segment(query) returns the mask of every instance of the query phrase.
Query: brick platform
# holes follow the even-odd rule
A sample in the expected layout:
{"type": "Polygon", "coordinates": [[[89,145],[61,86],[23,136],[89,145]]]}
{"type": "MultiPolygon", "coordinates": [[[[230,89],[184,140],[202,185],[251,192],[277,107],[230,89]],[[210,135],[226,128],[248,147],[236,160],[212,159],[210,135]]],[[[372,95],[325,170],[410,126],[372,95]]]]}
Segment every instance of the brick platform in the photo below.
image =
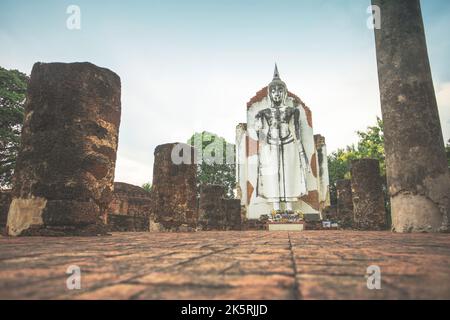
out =
{"type": "Polygon", "coordinates": [[[111,236],[92,238],[11,238],[0,237],[0,299],[180,299],[399,299],[435,299],[450,298],[450,234],[395,234],[387,232],[319,231],[289,232],[247,231],[242,232],[222,232],[172,233],[115,233],[111,236]],[[66,290],[66,268],[71,265],[79,265],[82,273],[82,290],[66,290]],[[370,265],[378,265],[381,269],[382,290],[368,290],[366,284],[366,268],[370,265]]]}

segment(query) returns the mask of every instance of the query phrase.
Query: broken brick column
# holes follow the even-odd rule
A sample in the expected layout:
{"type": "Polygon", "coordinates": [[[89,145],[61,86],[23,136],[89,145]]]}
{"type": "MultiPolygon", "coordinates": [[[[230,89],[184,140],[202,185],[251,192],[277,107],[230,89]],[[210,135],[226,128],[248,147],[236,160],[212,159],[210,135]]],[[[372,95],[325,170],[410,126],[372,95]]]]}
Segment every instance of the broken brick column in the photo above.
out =
{"type": "Polygon", "coordinates": [[[197,208],[196,165],[195,160],[196,156],[195,149],[189,145],[180,143],[171,143],[157,146],[154,152],[154,162],[152,192],[152,206],[151,213],[149,217],[150,231],[175,231],[192,230],[197,227],[198,219],[197,208]]]}
{"type": "Polygon", "coordinates": [[[242,222],[241,203],[239,199],[223,199],[222,201],[226,218],[226,222],[225,229],[228,230],[241,230],[242,226],[242,222]]]}
{"type": "Polygon", "coordinates": [[[121,109],[121,89],[120,78],[110,70],[98,67],[90,63],[36,63],[33,67],[28,87],[21,141],[21,149],[17,158],[12,195],[12,202],[9,210],[7,226],[8,234],[13,236],[24,235],[91,235],[104,234],[106,212],[112,196],[113,184],[121,109]]]}
{"type": "Polygon", "coordinates": [[[381,28],[375,30],[379,83],[381,98],[381,105],[384,124],[384,134],[388,188],[391,199],[392,229],[398,232],[434,232],[448,229],[450,209],[450,174],[448,170],[443,138],[428,56],[423,22],[419,0],[372,0],[372,3],[380,8],[381,20],[381,28]]]}
{"type": "Polygon", "coordinates": [[[337,205],[337,218],[341,227],[344,228],[351,228],[353,225],[353,208],[352,195],[351,180],[347,179],[336,180],[337,205]]]}
{"type": "Polygon", "coordinates": [[[224,205],[223,201],[223,197],[225,193],[225,189],[223,186],[215,185],[204,185],[201,186],[199,202],[199,221],[201,226],[203,230],[222,230],[226,223],[226,214],[224,205]]]}
{"type": "Polygon", "coordinates": [[[0,190],[0,235],[3,234],[6,227],[8,213],[11,201],[11,191],[9,190],[0,190]]]}
{"type": "Polygon", "coordinates": [[[351,161],[351,185],[354,219],[354,226],[356,229],[367,230],[382,230],[386,229],[386,214],[384,204],[384,198],[379,168],[379,161],[375,159],[360,159],[351,161]]]}

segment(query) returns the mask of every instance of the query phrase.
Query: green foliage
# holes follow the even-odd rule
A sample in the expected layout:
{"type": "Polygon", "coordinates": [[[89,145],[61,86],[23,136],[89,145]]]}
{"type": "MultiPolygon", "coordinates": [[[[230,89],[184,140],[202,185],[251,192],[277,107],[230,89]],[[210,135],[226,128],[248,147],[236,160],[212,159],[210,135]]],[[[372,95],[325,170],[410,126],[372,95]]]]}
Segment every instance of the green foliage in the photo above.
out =
{"type": "Polygon", "coordinates": [[[350,174],[349,167],[350,161],[357,158],[356,153],[355,147],[353,146],[347,146],[346,149],[339,149],[328,156],[328,165],[330,184],[330,198],[333,205],[336,201],[336,182],[341,179],[350,179],[350,174]]]}
{"type": "Polygon", "coordinates": [[[203,132],[201,133],[194,133],[192,137],[187,141],[188,144],[202,150],[203,159],[197,166],[197,178],[198,190],[201,184],[213,184],[225,187],[225,196],[228,198],[234,198],[235,178],[235,146],[229,143],[223,138],[208,132],[203,132]]]}
{"type": "Polygon", "coordinates": [[[336,203],[336,181],[342,179],[350,179],[350,166],[351,160],[365,158],[370,158],[379,160],[380,164],[380,174],[384,177],[386,172],[385,163],[383,124],[381,119],[377,117],[377,124],[374,126],[369,126],[366,131],[358,131],[357,133],[359,140],[355,148],[355,145],[348,146],[344,149],[339,149],[328,156],[328,161],[330,184],[330,194],[332,203],[336,203]]]}
{"type": "Polygon", "coordinates": [[[0,187],[10,187],[12,182],[12,178],[17,155],[20,145],[20,138],[23,121],[25,97],[27,85],[28,77],[24,74],[16,70],[6,70],[0,66],[0,187]]]}
{"type": "Polygon", "coordinates": [[[151,192],[152,186],[153,185],[149,182],[145,183],[142,185],[142,187],[143,189],[148,192],[151,192]]]}
{"type": "Polygon", "coordinates": [[[383,121],[377,117],[377,125],[368,127],[365,132],[358,131],[359,140],[358,144],[357,151],[358,158],[370,158],[379,160],[380,164],[380,172],[381,176],[385,176],[386,172],[385,161],[384,140],[384,136],[383,134],[384,130],[383,121]]]}

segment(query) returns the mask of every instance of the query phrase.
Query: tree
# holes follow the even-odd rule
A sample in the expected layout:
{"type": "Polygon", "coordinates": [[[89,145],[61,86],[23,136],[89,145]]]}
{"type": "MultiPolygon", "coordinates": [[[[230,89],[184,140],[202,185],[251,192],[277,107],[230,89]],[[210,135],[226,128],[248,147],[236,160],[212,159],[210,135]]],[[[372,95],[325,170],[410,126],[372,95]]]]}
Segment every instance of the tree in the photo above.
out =
{"type": "Polygon", "coordinates": [[[336,182],[341,179],[350,179],[350,163],[352,159],[357,159],[357,151],[353,144],[352,146],[347,146],[345,149],[339,149],[328,156],[328,163],[330,187],[330,199],[332,204],[336,203],[337,196],[336,187],[336,182]]]}
{"type": "Polygon", "coordinates": [[[386,175],[384,146],[383,123],[381,119],[377,117],[377,122],[375,126],[370,126],[364,131],[358,131],[357,133],[359,140],[356,146],[352,145],[343,149],[339,149],[328,156],[328,161],[330,184],[330,195],[331,201],[334,205],[336,202],[336,181],[342,179],[350,179],[350,166],[351,160],[365,158],[370,158],[379,160],[380,166],[380,173],[383,178],[385,186],[386,175]]]}
{"type": "Polygon", "coordinates": [[[215,134],[207,132],[200,133],[194,133],[192,137],[188,140],[188,144],[202,150],[202,161],[199,161],[197,168],[197,183],[198,191],[201,184],[211,184],[220,185],[225,188],[225,197],[229,198],[233,198],[236,181],[235,174],[235,146],[227,142],[224,138],[220,137],[215,134]]]}
{"type": "Polygon", "coordinates": [[[6,70],[0,66],[0,187],[4,188],[11,187],[13,174],[17,155],[20,145],[20,138],[23,121],[25,97],[28,79],[27,75],[16,70],[6,70]]]}
{"type": "Polygon", "coordinates": [[[149,182],[145,183],[142,185],[142,187],[143,189],[148,192],[151,192],[152,186],[153,185],[149,182]]]}
{"type": "Polygon", "coordinates": [[[380,172],[381,176],[385,176],[386,174],[385,160],[384,141],[384,130],[383,121],[377,117],[377,124],[374,126],[369,126],[365,132],[358,131],[357,133],[360,139],[359,140],[357,150],[358,158],[370,158],[379,160],[380,168],[380,172]]]}

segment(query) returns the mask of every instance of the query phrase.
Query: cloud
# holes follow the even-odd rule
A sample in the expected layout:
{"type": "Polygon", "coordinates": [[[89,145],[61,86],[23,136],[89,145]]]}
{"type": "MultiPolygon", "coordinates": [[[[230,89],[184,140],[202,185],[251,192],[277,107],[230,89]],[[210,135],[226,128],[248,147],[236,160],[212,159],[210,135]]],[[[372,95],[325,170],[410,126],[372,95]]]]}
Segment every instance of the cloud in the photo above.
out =
{"type": "MultiPolygon", "coordinates": [[[[122,78],[122,116],[116,172],[116,180],[139,185],[152,179],[153,152],[157,145],[177,141],[184,142],[195,132],[204,130],[218,134],[230,142],[234,142],[236,123],[246,122],[246,102],[259,90],[270,82],[275,61],[290,90],[301,98],[311,108],[313,115],[314,131],[325,136],[329,152],[353,143],[357,140],[356,132],[374,124],[380,111],[373,32],[366,28],[366,4],[348,0],[336,4],[332,1],[322,1],[318,4],[308,1],[296,1],[287,11],[273,10],[271,2],[257,8],[253,5],[239,2],[233,5],[195,3],[187,5],[162,3],[141,4],[133,6],[118,4],[105,6],[91,1],[79,1],[85,16],[81,32],[70,32],[65,27],[65,8],[50,2],[46,5],[17,4],[13,1],[7,1],[8,13],[0,22],[7,28],[0,28],[0,39],[6,49],[0,51],[0,60],[4,66],[29,72],[34,61],[89,61],[114,71],[122,78]],[[46,39],[45,46],[30,30],[38,30],[46,39]],[[283,17],[283,22],[274,26],[261,21],[276,21],[275,17],[283,17]],[[41,20],[43,16],[53,18],[41,20]]],[[[436,87],[445,137],[449,140],[449,84],[436,87]]],[[[444,50],[445,57],[436,60],[435,70],[444,70],[448,51],[444,50]]]]}
{"type": "Polygon", "coordinates": [[[450,137],[450,82],[445,82],[445,83],[438,85],[436,89],[436,94],[438,105],[441,124],[443,134],[445,142],[449,141],[450,137]]]}
{"type": "Polygon", "coordinates": [[[129,157],[123,155],[119,153],[117,158],[116,165],[115,182],[124,182],[140,186],[145,183],[152,181],[151,174],[151,166],[144,164],[129,157]]]}

